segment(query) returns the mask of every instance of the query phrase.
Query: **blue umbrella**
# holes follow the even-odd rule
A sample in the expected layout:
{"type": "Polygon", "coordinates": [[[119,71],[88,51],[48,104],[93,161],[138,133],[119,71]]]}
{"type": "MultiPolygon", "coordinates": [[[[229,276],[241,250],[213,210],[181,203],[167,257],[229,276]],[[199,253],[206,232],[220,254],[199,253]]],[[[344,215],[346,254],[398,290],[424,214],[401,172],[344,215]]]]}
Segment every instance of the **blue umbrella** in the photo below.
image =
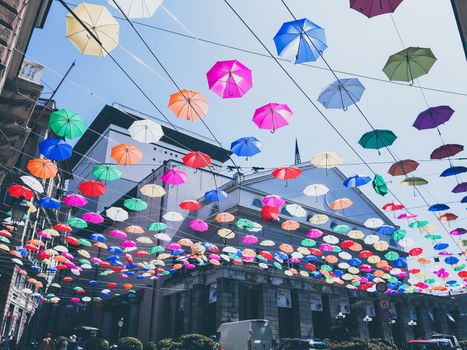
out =
{"type": "Polygon", "coordinates": [[[443,250],[449,247],[449,244],[445,243],[439,243],[435,245],[432,247],[436,250],[443,250]]]}
{"type": "Polygon", "coordinates": [[[279,56],[292,60],[297,64],[305,62],[309,62],[316,61],[320,55],[327,47],[325,33],[323,28],[305,18],[284,23],[274,38],[275,45],[279,56]]]}
{"type": "Polygon", "coordinates": [[[89,279],[88,284],[92,285],[96,285],[98,282],[94,280],[90,280],[89,279]]]}
{"type": "Polygon", "coordinates": [[[343,185],[346,187],[357,187],[362,186],[366,184],[371,181],[371,178],[367,176],[363,176],[355,175],[356,176],[352,176],[344,180],[343,185]]]}
{"type": "Polygon", "coordinates": [[[49,209],[55,209],[60,208],[61,205],[59,201],[56,199],[49,197],[42,197],[38,202],[39,205],[44,208],[49,209]]]}
{"type": "Polygon", "coordinates": [[[107,238],[101,234],[94,233],[96,234],[92,234],[89,238],[92,240],[98,241],[99,242],[103,242],[107,241],[107,238]]]}
{"type": "Polygon", "coordinates": [[[458,258],[453,256],[448,256],[450,257],[446,257],[444,260],[445,263],[450,265],[454,265],[458,263],[459,261],[459,259],[458,258]]]}
{"type": "Polygon", "coordinates": [[[42,155],[51,160],[61,161],[71,157],[72,153],[72,146],[66,143],[64,140],[56,138],[47,138],[39,143],[39,150],[42,155]]]}
{"type": "Polygon", "coordinates": [[[395,267],[402,268],[407,266],[407,262],[405,258],[401,257],[400,257],[393,262],[395,267]]]}
{"type": "Polygon", "coordinates": [[[261,152],[262,143],[254,137],[243,137],[231,143],[231,151],[238,156],[245,156],[248,160],[248,157],[255,155],[261,152]]]}
{"type": "Polygon", "coordinates": [[[349,265],[354,266],[360,266],[362,263],[363,262],[359,259],[357,258],[352,258],[347,261],[349,265]]]}
{"type": "Polygon", "coordinates": [[[227,193],[221,190],[217,189],[216,189],[214,190],[213,190],[206,192],[204,196],[207,200],[212,202],[217,201],[221,201],[226,198],[227,198],[227,193]]]}
{"type": "Polygon", "coordinates": [[[124,251],[122,249],[116,246],[110,246],[108,249],[109,252],[113,254],[120,254],[124,251]]]}
{"type": "Polygon", "coordinates": [[[383,225],[377,228],[377,232],[381,234],[392,235],[396,230],[393,226],[387,225],[383,225]]]}
{"type": "Polygon", "coordinates": [[[441,173],[440,176],[441,177],[445,177],[452,176],[467,172],[467,167],[461,166],[455,166],[448,168],[441,173]]]}
{"type": "Polygon", "coordinates": [[[461,200],[460,202],[463,203],[467,203],[467,196],[464,196],[461,200]]]}
{"type": "Polygon", "coordinates": [[[432,205],[427,209],[430,211],[441,211],[448,210],[451,208],[445,204],[440,203],[432,205]]]}
{"type": "Polygon", "coordinates": [[[318,100],[325,108],[330,109],[343,109],[344,111],[348,109],[348,107],[354,104],[359,101],[365,89],[365,88],[358,79],[354,78],[348,79],[341,79],[332,83],[322,90],[318,100]]]}
{"type": "Polygon", "coordinates": [[[278,251],[273,254],[274,258],[284,261],[288,260],[288,255],[286,253],[279,251],[278,251]]]}

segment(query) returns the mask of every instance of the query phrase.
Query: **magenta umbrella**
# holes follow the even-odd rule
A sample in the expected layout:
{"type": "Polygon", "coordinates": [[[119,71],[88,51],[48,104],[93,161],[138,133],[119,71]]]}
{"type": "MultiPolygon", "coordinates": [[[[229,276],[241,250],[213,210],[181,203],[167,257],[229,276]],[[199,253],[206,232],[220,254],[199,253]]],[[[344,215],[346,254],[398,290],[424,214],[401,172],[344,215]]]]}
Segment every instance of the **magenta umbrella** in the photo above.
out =
{"type": "Polygon", "coordinates": [[[195,219],[190,221],[189,225],[192,229],[196,231],[203,232],[208,230],[208,224],[202,220],[198,219],[195,219]]]}
{"type": "Polygon", "coordinates": [[[415,214],[413,214],[403,213],[398,216],[397,215],[397,219],[406,219],[415,218],[419,215],[415,214]]]}
{"type": "Polygon", "coordinates": [[[253,118],[253,122],[261,129],[271,130],[273,133],[276,130],[289,124],[291,118],[293,114],[292,110],[286,104],[270,103],[256,109],[253,118]]]}
{"type": "Polygon", "coordinates": [[[284,205],[285,204],[285,200],[281,197],[277,195],[267,195],[269,196],[265,196],[262,201],[264,205],[278,208],[279,207],[284,205]]]}
{"type": "Polygon", "coordinates": [[[84,196],[77,194],[70,194],[63,198],[62,202],[67,205],[75,207],[80,207],[85,205],[89,202],[88,201],[84,196]]]}
{"type": "Polygon", "coordinates": [[[130,240],[126,240],[121,242],[120,246],[124,248],[133,248],[137,246],[137,245],[134,241],[130,240]]]}
{"type": "Polygon", "coordinates": [[[457,228],[451,231],[450,232],[451,235],[455,236],[459,236],[465,234],[467,231],[466,229],[462,228],[457,228]]]}
{"type": "Polygon", "coordinates": [[[179,244],[175,243],[169,243],[166,247],[166,249],[171,250],[180,250],[181,248],[181,246],[179,244]]]}
{"type": "Polygon", "coordinates": [[[52,237],[51,235],[42,231],[37,231],[36,234],[37,236],[47,239],[51,239],[52,237]]]}
{"type": "Polygon", "coordinates": [[[306,234],[307,238],[318,238],[322,236],[323,234],[323,232],[321,230],[317,229],[312,229],[306,234]]]}
{"type": "Polygon", "coordinates": [[[333,250],[333,246],[331,244],[323,243],[324,244],[320,244],[319,249],[326,252],[332,252],[333,250]]]}
{"type": "Polygon", "coordinates": [[[433,272],[440,278],[447,278],[449,276],[449,272],[445,269],[444,268],[440,268],[439,270],[433,272]]]}
{"type": "Polygon", "coordinates": [[[350,0],[350,7],[355,10],[363,14],[369,18],[388,13],[393,13],[396,9],[402,2],[404,0],[350,0]]]}
{"type": "Polygon", "coordinates": [[[88,223],[98,224],[102,223],[104,220],[104,219],[100,214],[93,212],[87,212],[83,214],[82,217],[85,221],[90,222],[88,223]]]}
{"type": "Polygon", "coordinates": [[[187,179],[187,175],[183,170],[173,169],[169,169],[166,173],[161,176],[161,178],[165,183],[173,185],[177,185],[185,183],[187,179]]]}
{"type": "Polygon", "coordinates": [[[238,98],[243,96],[252,86],[252,74],[251,70],[237,60],[229,60],[225,61],[217,61],[214,65],[207,73],[208,87],[214,92],[224,99],[229,98],[238,98]]]}
{"type": "Polygon", "coordinates": [[[248,244],[256,244],[258,242],[258,238],[256,236],[252,235],[246,235],[241,239],[243,243],[248,244]]]}
{"type": "Polygon", "coordinates": [[[109,233],[109,235],[114,237],[116,238],[123,239],[127,238],[127,234],[124,232],[120,230],[114,229],[116,230],[111,230],[109,233]]]}

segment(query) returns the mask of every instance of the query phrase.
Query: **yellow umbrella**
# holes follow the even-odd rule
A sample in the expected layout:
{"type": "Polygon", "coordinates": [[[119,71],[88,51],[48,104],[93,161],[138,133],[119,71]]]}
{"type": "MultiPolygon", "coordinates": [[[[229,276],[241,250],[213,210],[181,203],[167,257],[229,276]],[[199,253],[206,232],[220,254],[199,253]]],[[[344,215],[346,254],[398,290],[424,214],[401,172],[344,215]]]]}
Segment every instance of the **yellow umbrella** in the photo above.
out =
{"type": "Polygon", "coordinates": [[[333,168],[341,164],[342,164],[343,160],[339,155],[333,152],[324,152],[317,154],[312,157],[311,162],[314,165],[319,168],[333,168]]]}
{"type": "Polygon", "coordinates": [[[363,232],[359,230],[352,230],[347,233],[347,235],[348,237],[354,239],[363,239],[365,236],[363,232]]]}
{"type": "Polygon", "coordinates": [[[379,241],[373,244],[374,249],[380,251],[384,251],[388,249],[389,248],[389,244],[385,241],[379,241]]]}
{"type": "Polygon", "coordinates": [[[142,186],[140,190],[141,193],[146,196],[155,198],[156,197],[161,197],[165,195],[167,193],[166,192],[163,187],[153,184],[147,184],[143,186],[142,186]]]}
{"type": "Polygon", "coordinates": [[[318,225],[325,224],[328,220],[329,222],[329,218],[327,215],[321,214],[314,214],[309,220],[309,222],[318,225]]]}
{"type": "Polygon", "coordinates": [[[226,239],[233,239],[235,236],[235,232],[230,229],[226,228],[223,228],[218,230],[218,235],[223,238],[226,239]]]}
{"type": "Polygon", "coordinates": [[[72,11],[95,36],[100,42],[100,44],[94,39],[77,19],[70,12],[66,17],[66,36],[78,49],[83,54],[101,56],[105,56],[107,52],[111,51],[118,46],[119,36],[119,24],[112,16],[104,6],[87,3],[82,3],[72,11]]]}
{"type": "Polygon", "coordinates": [[[264,240],[260,242],[260,245],[263,246],[275,246],[275,242],[271,240],[264,240]]]}

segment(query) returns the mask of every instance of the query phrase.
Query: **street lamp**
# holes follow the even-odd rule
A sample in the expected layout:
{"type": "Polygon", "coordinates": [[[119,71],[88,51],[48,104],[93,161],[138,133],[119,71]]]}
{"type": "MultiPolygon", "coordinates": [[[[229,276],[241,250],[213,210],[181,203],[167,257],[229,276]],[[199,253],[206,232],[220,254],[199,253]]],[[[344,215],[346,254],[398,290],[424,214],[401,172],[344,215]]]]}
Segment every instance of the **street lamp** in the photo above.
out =
{"type": "Polygon", "coordinates": [[[413,327],[417,325],[417,322],[414,320],[410,320],[408,323],[409,326],[413,327]]]}
{"type": "Polygon", "coordinates": [[[119,330],[118,335],[119,340],[121,336],[121,331],[124,324],[124,320],[122,316],[118,322],[118,323],[119,330]]]}
{"type": "Polygon", "coordinates": [[[368,331],[366,338],[366,343],[368,349],[368,343],[370,335],[369,334],[368,323],[374,320],[373,319],[373,318],[368,315],[366,315],[363,319],[363,323],[364,321],[367,326],[366,329],[367,333],[368,331]]]}
{"type": "Polygon", "coordinates": [[[346,315],[341,312],[340,312],[336,315],[336,319],[341,320],[345,319],[346,317],[346,315]]]}

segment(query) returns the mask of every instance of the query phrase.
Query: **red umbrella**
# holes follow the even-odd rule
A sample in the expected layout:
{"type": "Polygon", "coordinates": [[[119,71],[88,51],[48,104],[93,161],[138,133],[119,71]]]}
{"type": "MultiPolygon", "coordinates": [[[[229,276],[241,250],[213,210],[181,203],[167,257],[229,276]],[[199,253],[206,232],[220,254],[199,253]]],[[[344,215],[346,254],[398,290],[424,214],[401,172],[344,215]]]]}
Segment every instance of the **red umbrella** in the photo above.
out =
{"type": "Polygon", "coordinates": [[[417,256],[423,253],[423,249],[418,247],[412,249],[408,252],[410,256],[417,256]]]}
{"type": "Polygon", "coordinates": [[[6,237],[8,238],[12,238],[12,234],[9,232],[5,230],[0,230],[0,236],[6,237]]]}
{"type": "Polygon", "coordinates": [[[301,175],[301,171],[298,167],[287,166],[285,167],[276,168],[272,173],[272,176],[278,179],[285,180],[294,179],[300,176],[301,175]]]}
{"type": "Polygon", "coordinates": [[[322,256],[323,254],[324,253],[320,250],[316,248],[311,248],[309,249],[311,254],[317,256],[322,256]]]}
{"type": "Polygon", "coordinates": [[[13,197],[18,198],[22,197],[27,200],[31,200],[33,197],[33,191],[30,189],[26,187],[19,185],[14,185],[10,186],[7,190],[8,194],[13,197]]]}
{"type": "Polygon", "coordinates": [[[279,216],[279,212],[278,208],[266,205],[261,209],[261,213],[260,213],[262,221],[275,221],[277,220],[279,216]]]}
{"type": "Polygon", "coordinates": [[[184,200],[186,201],[182,201],[179,205],[180,208],[186,210],[190,211],[194,211],[198,210],[202,208],[202,206],[198,201],[194,200],[184,200]]]}
{"type": "Polygon", "coordinates": [[[68,243],[73,245],[78,246],[80,245],[79,241],[74,237],[70,236],[67,236],[65,239],[68,243]]]}
{"type": "Polygon", "coordinates": [[[390,175],[395,176],[406,175],[414,171],[418,168],[419,163],[413,160],[408,159],[404,160],[403,160],[393,163],[388,172],[390,175]]]}
{"type": "Polygon", "coordinates": [[[204,168],[210,165],[211,165],[212,161],[210,156],[204,153],[200,152],[191,152],[187,154],[182,158],[184,164],[190,167],[195,168],[204,168]]]}
{"type": "Polygon", "coordinates": [[[373,255],[373,253],[372,252],[367,250],[364,250],[360,252],[359,255],[362,258],[367,258],[373,255]]]}
{"type": "Polygon", "coordinates": [[[266,251],[262,251],[258,254],[261,256],[265,259],[267,260],[271,260],[273,257],[273,256],[270,252],[266,251]]]}
{"type": "Polygon", "coordinates": [[[87,196],[94,197],[100,196],[104,194],[106,191],[106,186],[102,183],[98,181],[90,180],[82,182],[79,186],[79,189],[82,194],[87,196]]]}
{"type": "Polygon", "coordinates": [[[406,207],[403,204],[391,202],[392,203],[388,203],[383,206],[383,210],[394,211],[400,210],[406,207]]]}
{"type": "Polygon", "coordinates": [[[53,228],[59,231],[65,232],[68,233],[72,232],[72,228],[69,225],[61,223],[60,223],[53,225],[53,228]]]}
{"type": "Polygon", "coordinates": [[[355,243],[354,241],[350,240],[345,240],[340,244],[341,248],[345,249],[350,247],[354,245],[355,243]]]}
{"type": "Polygon", "coordinates": [[[463,145],[455,144],[446,144],[435,149],[431,154],[430,158],[433,159],[442,159],[446,158],[451,157],[463,151],[464,150],[464,146],[463,145]]]}

